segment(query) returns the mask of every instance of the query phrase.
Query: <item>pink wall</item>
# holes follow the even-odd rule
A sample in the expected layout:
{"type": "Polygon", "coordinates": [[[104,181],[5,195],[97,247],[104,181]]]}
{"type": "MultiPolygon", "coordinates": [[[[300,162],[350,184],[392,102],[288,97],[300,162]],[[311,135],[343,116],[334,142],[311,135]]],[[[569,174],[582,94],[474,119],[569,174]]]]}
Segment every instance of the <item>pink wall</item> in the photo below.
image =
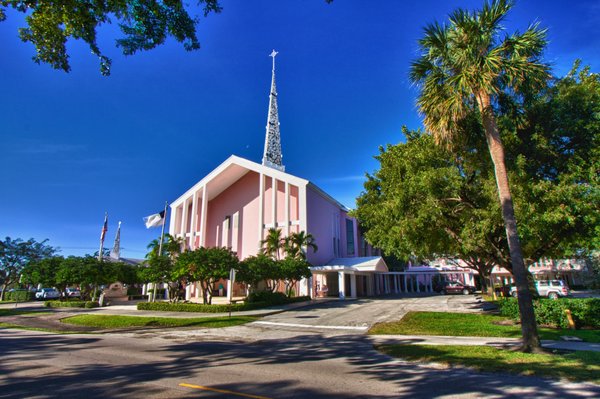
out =
{"type": "Polygon", "coordinates": [[[259,202],[259,175],[254,172],[249,172],[216,197],[209,201],[207,208],[207,233],[206,246],[215,246],[221,243],[217,240],[217,236],[220,238],[222,234],[222,225],[226,216],[233,216],[234,213],[239,212],[239,219],[237,229],[233,225],[233,219],[229,232],[230,232],[229,245],[233,240],[232,234],[237,231],[238,242],[236,248],[231,249],[237,252],[240,259],[244,258],[251,255],[255,255],[258,251],[258,224],[259,202]]]}
{"type": "MultiPolygon", "coordinates": [[[[309,262],[314,265],[323,265],[327,263],[335,257],[333,238],[334,236],[334,215],[339,215],[339,221],[340,257],[346,257],[346,218],[353,220],[355,219],[347,217],[347,213],[312,189],[308,186],[307,191],[307,231],[314,236],[319,251],[313,254],[309,249],[308,258],[309,262]]],[[[355,247],[356,249],[356,222],[354,225],[355,247]]]]}

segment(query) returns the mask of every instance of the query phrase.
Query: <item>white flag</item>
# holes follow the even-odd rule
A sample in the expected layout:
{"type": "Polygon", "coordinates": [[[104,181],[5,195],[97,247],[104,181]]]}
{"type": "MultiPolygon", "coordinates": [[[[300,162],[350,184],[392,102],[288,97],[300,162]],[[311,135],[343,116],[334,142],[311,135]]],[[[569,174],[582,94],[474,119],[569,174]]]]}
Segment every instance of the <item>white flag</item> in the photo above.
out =
{"type": "Polygon", "coordinates": [[[118,227],[113,247],[110,253],[110,257],[114,259],[119,260],[120,258],[120,232],[121,222],[119,221],[118,227]]]}
{"type": "Polygon", "coordinates": [[[164,210],[159,213],[144,217],[145,226],[149,229],[149,228],[156,227],[163,225],[165,221],[165,212],[164,210]]]}

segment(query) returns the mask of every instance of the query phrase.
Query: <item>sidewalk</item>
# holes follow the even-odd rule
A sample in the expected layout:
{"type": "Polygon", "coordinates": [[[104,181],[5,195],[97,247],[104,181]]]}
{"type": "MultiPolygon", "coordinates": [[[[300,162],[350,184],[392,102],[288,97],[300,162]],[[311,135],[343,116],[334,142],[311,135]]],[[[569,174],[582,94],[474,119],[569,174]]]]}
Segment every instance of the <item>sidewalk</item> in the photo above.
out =
{"type": "MultiPolygon", "coordinates": [[[[484,337],[465,337],[443,336],[424,336],[402,335],[369,335],[369,338],[376,344],[394,344],[443,345],[467,345],[482,346],[484,345],[502,347],[507,346],[520,346],[520,338],[484,337]]],[[[600,352],[600,343],[565,341],[541,340],[542,347],[549,349],[588,351],[600,352]]]]}

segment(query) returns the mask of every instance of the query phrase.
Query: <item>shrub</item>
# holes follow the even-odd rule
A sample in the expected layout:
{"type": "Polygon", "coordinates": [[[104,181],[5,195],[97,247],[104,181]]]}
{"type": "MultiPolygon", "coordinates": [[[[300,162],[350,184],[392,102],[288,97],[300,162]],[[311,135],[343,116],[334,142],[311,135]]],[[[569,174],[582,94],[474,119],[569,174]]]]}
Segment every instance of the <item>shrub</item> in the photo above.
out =
{"type": "MultiPolygon", "coordinates": [[[[541,299],[534,301],[534,310],[538,324],[554,326],[560,328],[568,328],[568,320],[565,312],[566,308],[570,310],[577,328],[585,327],[600,328],[600,299],[596,298],[587,298],[583,299],[573,298],[564,298],[556,300],[546,299],[541,299]]],[[[513,298],[506,298],[497,302],[501,315],[508,317],[516,321],[520,319],[517,299],[513,298]]]]}
{"type": "MultiPolygon", "coordinates": [[[[251,302],[227,305],[228,304],[210,305],[190,303],[147,302],[141,302],[137,304],[137,309],[140,310],[165,311],[184,312],[215,313],[222,313],[252,310],[273,306],[275,304],[264,301],[257,301],[255,302],[251,302]]],[[[292,303],[310,300],[309,296],[289,298],[282,294],[286,301],[285,303],[292,303]]]]}
{"type": "Polygon", "coordinates": [[[35,299],[35,292],[33,292],[26,290],[16,290],[14,291],[9,291],[5,292],[4,296],[4,300],[7,301],[14,301],[23,302],[30,301],[35,299]]]}
{"type": "Polygon", "coordinates": [[[45,307],[56,308],[62,307],[85,308],[94,308],[99,306],[97,302],[93,301],[47,301],[43,303],[45,307]]]}
{"type": "Polygon", "coordinates": [[[137,287],[131,287],[131,286],[127,288],[127,295],[130,296],[136,296],[141,295],[142,291],[141,288],[137,287]]]}
{"type": "Polygon", "coordinates": [[[166,311],[183,312],[215,313],[225,313],[230,311],[235,312],[255,309],[268,306],[268,304],[259,302],[255,303],[245,303],[226,305],[228,304],[218,305],[209,305],[190,303],[180,303],[158,302],[141,302],[136,305],[138,310],[166,311]]]}
{"type": "Polygon", "coordinates": [[[274,305],[278,305],[288,303],[288,297],[284,294],[280,292],[264,291],[259,291],[253,292],[248,296],[248,302],[250,303],[261,302],[265,302],[274,305]]]}

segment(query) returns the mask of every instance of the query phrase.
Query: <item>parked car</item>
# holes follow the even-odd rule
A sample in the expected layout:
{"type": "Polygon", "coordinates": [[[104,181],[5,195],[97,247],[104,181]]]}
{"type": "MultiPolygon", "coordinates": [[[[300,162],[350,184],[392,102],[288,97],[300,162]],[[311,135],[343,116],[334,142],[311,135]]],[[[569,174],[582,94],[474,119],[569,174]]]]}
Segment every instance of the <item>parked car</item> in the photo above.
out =
{"type": "Polygon", "coordinates": [[[445,281],[433,288],[435,291],[443,295],[448,294],[462,294],[466,295],[475,293],[476,287],[464,284],[460,282],[456,281],[445,281]]]}
{"type": "Polygon", "coordinates": [[[64,292],[64,296],[67,298],[79,298],[81,297],[81,293],[79,289],[72,287],[67,287],[64,292]]]}
{"type": "MultiPolygon", "coordinates": [[[[561,280],[539,280],[535,282],[535,286],[538,293],[540,297],[547,297],[551,299],[556,299],[560,297],[566,297],[570,295],[570,291],[567,285],[561,280]]],[[[512,297],[517,297],[518,293],[516,287],[511,287],[510,293],[512,297]]]]}
{"type": "Polygon", "coordinates": [[[35,295],[36,299],[42,300],[49,299],[56,299],[60,297],[60,292],[53,288],[42,288],[37,291],[35,295]]]}

